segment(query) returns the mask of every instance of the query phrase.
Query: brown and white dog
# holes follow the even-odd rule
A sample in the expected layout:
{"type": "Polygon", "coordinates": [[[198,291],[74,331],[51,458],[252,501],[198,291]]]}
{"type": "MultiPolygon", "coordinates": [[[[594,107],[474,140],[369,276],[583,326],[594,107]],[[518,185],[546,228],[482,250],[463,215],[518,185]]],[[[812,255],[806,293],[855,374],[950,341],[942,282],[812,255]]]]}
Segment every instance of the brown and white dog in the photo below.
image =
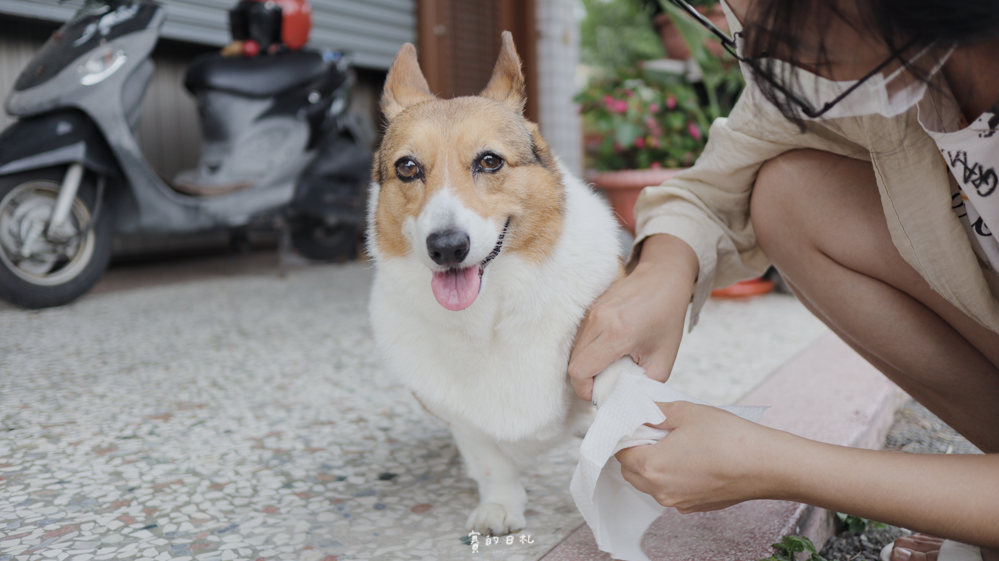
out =
{"type": "Polygon", "coordinates": [[[389,123],[374,166],[369,205],[368,249],[377,266],[369,309],[375,337],[388,362],[428,410],[449,424],[471,477],[477,481],[481,503],[469,516],[468,529],[499,535],[524,528],[525,491],[519,479],[518,463],[543,453],[579,429],[590,417],[590,405],[575,397],[565,371],[575,332],[588,306],[615,280],[620,271],[617,224],[604,202],[562,166],[535,126],[523,117],[526,87],[510,33],[505,32],[499,61],[486,88],[480,95],[443,100],[431,94],[411,44],[402,46],[388,75],[381,104],[389,123]]]}

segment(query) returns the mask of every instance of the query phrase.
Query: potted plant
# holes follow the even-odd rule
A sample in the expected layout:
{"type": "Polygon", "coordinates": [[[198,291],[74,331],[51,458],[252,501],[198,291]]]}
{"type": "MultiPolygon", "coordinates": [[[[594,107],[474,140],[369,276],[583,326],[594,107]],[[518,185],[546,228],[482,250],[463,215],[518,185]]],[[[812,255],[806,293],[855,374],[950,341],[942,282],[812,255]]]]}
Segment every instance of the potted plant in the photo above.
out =
{"type": "MultiPolygon", "coordinates": [[[[684,76],[646,69],[642,64],[599,64],[610,58],[610,53],[596,55],[601,45],[611,44],[601,23],[589,22],[596,32],[585,33],[590,16],[604,16],[615,3],[624,4],[636,0],[612,0],[596,4],[597,9],[584,20],[584,54],[584,60],[591,64],[595,76],[576,98],[583,116],[585,147],[589,180],[606,193],[622,225],[633,234],[635,227],[633,210],[642,189],[648,186],[661,184],[682,168],[692,165],[706,144],[709,125],[716,118],[727,116],[733,107],[744,84],[738,64],[726,52],[712,52],[707,41],[710,34],[675,6],[664,1],[660,4],[664,12],[669,14],[701,72],[701,82],[691,84],[684,76]]],[[[718,296],[738,296],[762,289],[755,285],[751,287],[733,286],[734,292],[719,292],[718,296]]],[[[617,53],[616,57],[634,57],[636,52],[625,50],[617,53]]],[[[583,0],[588,5],[598,0],[583,0]]]]}
{"type": "MultiPolygon", "coordinates": [[[[685,60],[691,58],[693,54],[681,32],[674,22],[674,14],[664,10],[659,0],[642,0],[653,13],[653,24],[663,44],[668,59],[685,60]]],[[[717,0],[689,0],[687,2],[723,30],[727,30],[727,22],[723,11],[717,0]]],[[[720,42],[715,37],[705,37],[704,43],[710,53],[716,56],[722,56],[723,49],[720,42]]]]}
{"type": "MultiPolygon", "coordinates": [[[[588,12],[582,26],[584,61],[592,65],[593,77],[576,99],[583,117],[585,146],[589,179],[606,192],[625,228],[634,232],[633,207],[642,188],[663,183],[679,168],[691,166],[706,144],[709,125],[714,119],[728,115],[744,85],[738,63],[726,53],[714,54],[705,46],[709,33],[679,9],[664,0],[659,0],[659,7],[676,21],[676,26],[700,70],[701,81],[693,84],[683,75],[646,69],[642,63],[621,64],[620,60],[630,60],[639,55],[639,51],[623,49],[613,57],[600,51],[600,47],[613,45],[611,30],[602,26],[619,11],[628,15],[618,18],[623,22],[630,21],[642,13],[649,17],[649,10],[636,10],[638,0],[583,0],[588,12]]],[[[627,26],[629,35],[652,34],[646,19],[646,27],[627,26]]]]}
{"type": "Polygon", "coordinates": [[[672,75],[658,76],[639,68],[614,73],[609,76],[592,80],[576,98],[583,116],[586,143],[588,179],[606,192],[623,226],[634,234],[633,208],[642,187],[657,185],[670,178],[678,169],[692,165],[704,147],[709,121],[696,91],[683,77],[672,75]]]}

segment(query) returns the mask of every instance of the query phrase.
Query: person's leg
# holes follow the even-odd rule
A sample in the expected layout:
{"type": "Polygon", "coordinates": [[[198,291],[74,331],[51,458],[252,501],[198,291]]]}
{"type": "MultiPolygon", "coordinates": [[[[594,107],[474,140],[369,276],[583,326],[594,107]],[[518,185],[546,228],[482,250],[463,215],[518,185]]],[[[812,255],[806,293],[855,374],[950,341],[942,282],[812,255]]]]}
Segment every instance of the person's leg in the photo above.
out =
{"type": "Polygon", "coordinates": [[[758,177],[752,197],[751,218],[762,249],[806,306],[879,370],[985,452],[999,452],[999,334],[986,329],[942,298],[901,257],[890,239],[871,163],[815,151],[792,151],[765,164],[758,177]]]}
{"type": "MultiPolygon", "coordinates": [[[[989,331],[934,292],[918,273],[901,258],[889,235],[871,163],[804,149],[788,153],[768,162],[760,171],[752,194],[751,217],[760,245],[801,301],[855,350],[898,385],[986,453],[999,453],[999,351],[999,334],[989,331]]],[[[985,552],[987,561],[995,552],[985,552]]]]}

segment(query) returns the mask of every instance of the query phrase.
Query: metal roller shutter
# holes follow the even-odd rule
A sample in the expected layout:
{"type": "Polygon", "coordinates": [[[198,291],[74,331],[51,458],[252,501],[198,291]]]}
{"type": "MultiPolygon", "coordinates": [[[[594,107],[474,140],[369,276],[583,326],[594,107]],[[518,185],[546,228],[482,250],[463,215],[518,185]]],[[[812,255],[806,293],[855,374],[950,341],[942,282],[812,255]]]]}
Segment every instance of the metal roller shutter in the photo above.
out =
{"type": "MultiPolygon", "coordinates": [[[[315,48],[353,51],[357,66],[378,69],[387,69],[399,47],[404,43],[416,41],[416,0],[309,0],[313,8],[313,28],[310,45],[315,48]]],[[[163,2],[168,10],[168,17],[162,37],[210,45],[224,45],[229,39],[227,28],[227,10],[236,4],[236,0],[167,0],[163,2]]],[[[66,21],[79,5],[78,1],[59,5],[58,0],[0,0],[0,13],[53,21],[66,21]]]]}

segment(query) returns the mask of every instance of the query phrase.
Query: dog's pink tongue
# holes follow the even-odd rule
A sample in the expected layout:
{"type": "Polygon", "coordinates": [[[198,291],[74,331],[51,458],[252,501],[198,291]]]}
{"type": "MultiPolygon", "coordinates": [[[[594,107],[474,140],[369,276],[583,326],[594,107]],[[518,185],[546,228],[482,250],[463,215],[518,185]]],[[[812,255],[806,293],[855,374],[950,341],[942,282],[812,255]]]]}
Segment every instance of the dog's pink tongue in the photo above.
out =
{"type": "Polygon", "coordinates": [[[443,272],[434,272],[431,284],[433,292],[438,302],[447,309],[453,311],[460,311],[471,305],[475,300],[479,291],[480,279],[477,265],[462,269],[454,269],[443,272]]]}

